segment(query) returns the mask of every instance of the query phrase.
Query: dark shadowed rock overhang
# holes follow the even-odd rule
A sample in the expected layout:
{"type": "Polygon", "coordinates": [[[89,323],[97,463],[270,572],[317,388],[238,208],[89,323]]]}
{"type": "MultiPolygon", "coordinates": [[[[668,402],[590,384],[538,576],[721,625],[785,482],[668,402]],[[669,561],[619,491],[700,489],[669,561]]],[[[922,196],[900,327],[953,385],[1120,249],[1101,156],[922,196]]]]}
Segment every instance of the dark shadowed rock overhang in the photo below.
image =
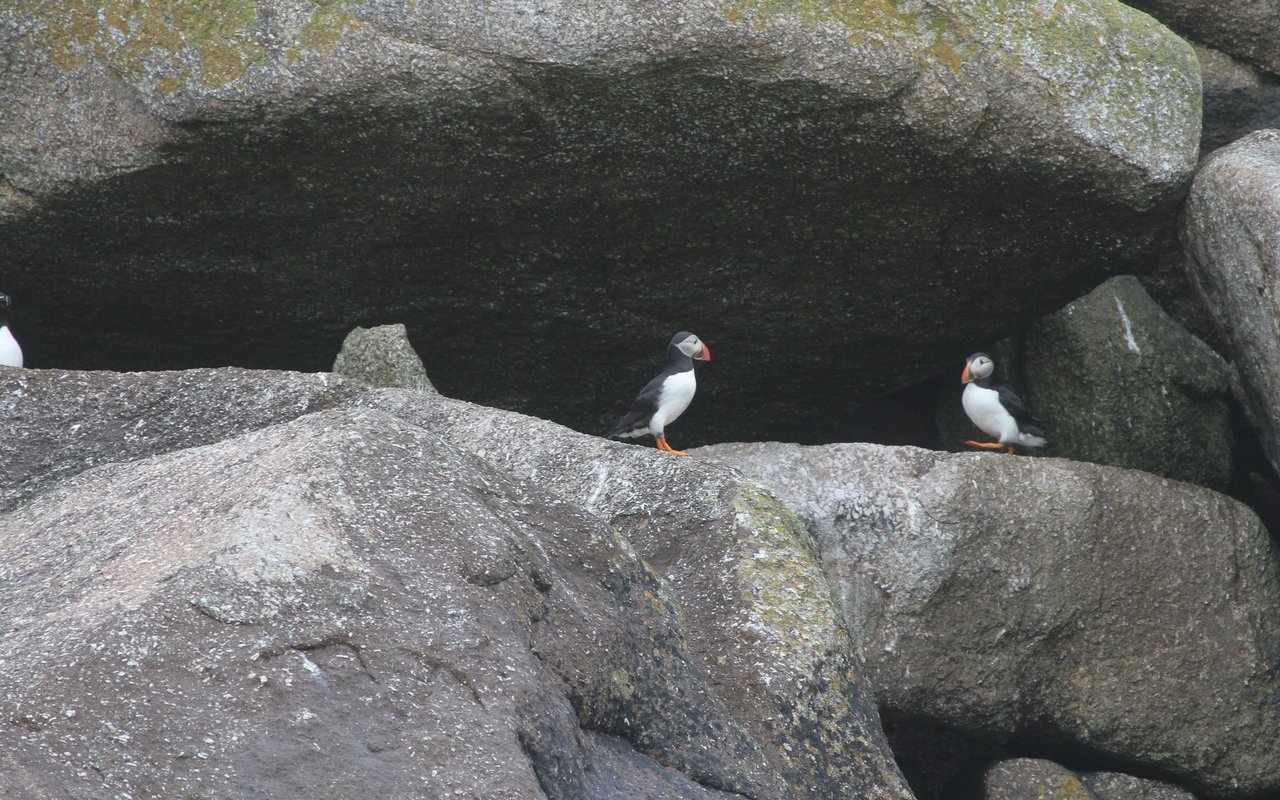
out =
{"type": "Polygon", "coordinates": [[[923,379],[973,341],[989,339],[1068,301],[1109,274],[1139,268],[1193,168],[1199,129],[1199,75],[1191,48],[1148,17],[1106,0],[1028,15],[981,3],[961,9],[760,0],[729,6],[712,2],[566,3],[537,12],[424,3],[395,8],[265,2],[165,17],[144,4],[112,3],[93,16],[71,3],[0,11],[0,104],[15,110],[0,122],[0,226],[6,287],[22,309],[17,318],[32,365],[140,370],[216,364],[322,370],[352,325],[404,321],[440,391],[599,431],[657,367],[665,339],[682,327],[699,333],[717,353],[686,423],[686,444],[725,438],[839,439],[845,412],[878,393],[923,379]]]}

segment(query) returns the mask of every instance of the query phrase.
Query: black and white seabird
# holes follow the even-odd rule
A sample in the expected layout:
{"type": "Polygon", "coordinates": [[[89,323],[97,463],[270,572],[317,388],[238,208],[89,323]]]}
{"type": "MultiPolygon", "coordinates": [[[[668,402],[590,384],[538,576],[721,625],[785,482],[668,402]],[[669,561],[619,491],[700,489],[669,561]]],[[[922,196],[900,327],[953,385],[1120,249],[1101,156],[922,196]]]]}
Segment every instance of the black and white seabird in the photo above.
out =
{"type": "Polygon", "coordinates": [[[696,391],[696,383],[693,361],[710,361],[710,351],[695,334],[683,331],[674,335],[669,345],[666,367],[641,390],[628,413],[622,417],[608,434],[609,438],[629,438],[654,435],[658,449],[682,456],[688,454],[670,447],[665,438],[665,426],[679,417],[689,405],[696,391]]]}
{"type": "Polygon", "coordinates": [[[992,375],[995,364],[989,356],[981,352],[972,354],[967,360],[961,378],[965,386],[962,397],[963,408],[972,422],[990,436],[997,438],[998,442],[965,441],[966,445],[988,449],[1001,449],[1007,447],[1007,453],[1013,454],[1015,445],[1040,448],[1048,443],[1042,424],[1036,420],[1015,393],[1003,386],[993,385],[992,375]]]}
{"type": "Polygon", "coordinates": [[[12,303],[11,298],[6,294],[0,292],[0,365],[20,368],[23,367],[23,356],[21,348],[8,327],[8,318],[12,303]]]}

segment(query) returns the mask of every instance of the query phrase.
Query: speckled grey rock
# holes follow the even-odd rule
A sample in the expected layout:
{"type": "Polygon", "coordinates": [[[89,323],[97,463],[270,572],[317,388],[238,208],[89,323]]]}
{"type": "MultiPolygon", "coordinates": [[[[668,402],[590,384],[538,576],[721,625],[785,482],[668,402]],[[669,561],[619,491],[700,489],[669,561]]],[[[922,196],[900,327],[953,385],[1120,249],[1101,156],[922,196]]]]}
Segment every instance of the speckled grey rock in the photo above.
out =
{"type": "Polygon", "coordinates": [[[1129,5],[1145,10],[1164,23],[1188,38],[1254,64],[1280,76],[1280,6],[1270,0],[1129,0],[1129,5]]]}
{"type": "Polygon", "coordinates": [[[295,0],[187,4],[179,15],[162,2],[0,4],[0,231],[8,290],[28,298],[23,329],[34,359],[64,367],[148,369],[211,363],[326,370],[342,336],[361,319],[400,319],[423,342],[432,383],[446,393],[598,430],[631,398],[616,389],[649,378],[671,332],[688,326],[712,345],[733,343],[709,379],[688,418],[690,442],[836,428],[830,410],[921,381],[951,356],[953,341],[988,339],[1061,305],[1110,272],[1142,266],[1196,162],[1201,82],[1192,49],[1152,19],[1111,0],[1035,6],[691,0],[568,0],[540,3],[314,3],[295,0]]]}
{"type": "Polygon", "coordinates": [[[1233,437],[1231,422],[1229,367],[1221,357],[1164,313],[1134,276],[1119,276],[1031,326],[1022,340],[1022,367],[1028,389],[1025,398],[1050,431],[1054,456],[1137,469],[1222,490],[1231,482],[1233,437]]]}
{"type": "Polygon", "coordinates": [[[984,800],[1102,800],[1088,790],[1079,776],[1053,762],[1041,759],[1020,758],[1001,761],[991,766],[984,775],[984,800]]]}
{"type": "Polygon", "coordinates": [[[881,712],[887,719],[924,721],[994,742],[1054,741],[1160,771],[1209,796],[1246,798],[1280,790],[1280,749],[1280,576],[1275,545],[1249,508],[1212,491],[1134,471],[1056,459],[964,454],[853,444],[816,447],[763,443],[700,447],[693,455],[733,465],[774,491],[813,531],[851,628],[861,641],[881,712]]]}
{"type": "Polygon", "coordinates": [[[1182,235],[1191,280],[1203,297],[1239,375],[1244,406],[1261,435],[1262,443],[1273,467],[1280,471],[1280,130],[1258,131],[1210,155],[1199,170],[1184,207],[1182,235]]]}
{"type": "Polygon", "coordinates": [[[1100,800],[1196,800],[1196,796],[1188,791],[1166,782],[1140,778],[1117,772],[1080,772],[1079,776],[1089,790],[1100,800]]]}
{"type": "Polygon", "coordinates": [[[363,386],[324,373],[308,374],[223,368],[151,373],[71,372],[56,370],[0,370],[0,510],[5,510],[64,479],[98,464],[127,461],[216,441],[325,408],[365,390],[363,386]]]}
{"type": "Polygon", "coordinates": [[[690,654],[736,719],[750,732],[790,788],[789,798],[815,800],[851,795],[874,800],[911,796],[887,746],[859,658],[844,626],[831,588],[818,563],[812,539],[796,519],[777,499],[737,472],[699,459],[671,456],[653,447],[619,443],[575,433],[550,422],[441,397],[399,390],[381,390],[352,399],[351,406],[376,409],[433,432],[522,481],[558,495],[574,506],[602,519],[621,532],[638,554],[669,582],[685,620],[690,654]]]}
{"type": "Polygon", "coordinates": [[[1261,72],[1252,66],[1211,48],[1196,45],[1195,49],[1201,69],[1204,96],[1201,147],[1202,155],[1227,145],[1253,131],[1271,128],[1280,128],[1280,78],[1261,72]]]}
{"type": "Polygon", "coordinates": [[[345,339],[333,366],[333,373],[374,387],[410,389],[435,392],[421,360],[409,341],[403,323],[372,328],[355,328],[345,339]]]}
{"type": "Polygon", "coordinates": [[[380,411],[324,411],[215,444],[85,472],[0,518],[0,794],[6,797],[399,798],[419,797],[500,800],[570,800],[618,796],[691,800],[790,797],[751,738],[718,698],[718,689],[688,657],[678,604],[611,527],[531,485],[517,483],[441,438],[380,411]]]}

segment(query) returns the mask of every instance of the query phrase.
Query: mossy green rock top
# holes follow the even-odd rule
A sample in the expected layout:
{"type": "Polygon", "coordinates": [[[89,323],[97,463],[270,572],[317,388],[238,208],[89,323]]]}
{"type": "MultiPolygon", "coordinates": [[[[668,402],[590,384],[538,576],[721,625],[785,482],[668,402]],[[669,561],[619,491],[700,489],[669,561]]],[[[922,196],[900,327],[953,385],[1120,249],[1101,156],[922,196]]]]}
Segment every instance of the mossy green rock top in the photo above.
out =
{"type": "MultiPolygon", "coordinates": [[[[846,622],[861,645],[882,716],[900,735],[904,729],[951,730],[974,750],[984,743],[1042,753],[1085,752],[1143,775],[1161,775],[1201,797],[1242,800],[1276,795],[1275,742],[1280,732],[1280,651],[1280,562],[1267,530],[1248,507],[1214,491],[1133,470],[1051,458],[1027,458],[994,453],[951,454],[920,449],[853,443],[810,447],[781,443],[737,443],[696,449],[692,456],[739,468],[775,493],[809,527],[841,603],[846,622]]],[[[1058,772],[1055,788],[1075,788],[1075,797],[1090,797],[1079,779],[1058,772]]],[[[1036,798],[1023,783],[1011,782],[1010,790],[987,798],[1036,798]]],[[[1033,763],[1028,779],[1049,780],[1033,763]]]]}
{"type": "Polygon", "coordinates": [[[688,416],[694,439],[842,435],[830,411],[921,379],[956,357],[955,341],[989,339],[1071,299],[1109,274],[1139,268],[1196,162],[1201,84],[1192,49],[1152,19],[1113,1],[945,4],[807,1],[494,3],[108,2],[92,8],[68,1],[0,6],[0,241],[6,242],[5,289],[23,305],[24,344],[34,365],[143,369],[220,363],[322,370],[351,326],[405,321],[441,391],[595,430],[606,425],[667,336],[685,327],[728,350],[688,416]],[[562,391],[568,356],[591,363],[562,391]],[[716,414],[698,410],[707,395],[716,399],[716,414]]]}

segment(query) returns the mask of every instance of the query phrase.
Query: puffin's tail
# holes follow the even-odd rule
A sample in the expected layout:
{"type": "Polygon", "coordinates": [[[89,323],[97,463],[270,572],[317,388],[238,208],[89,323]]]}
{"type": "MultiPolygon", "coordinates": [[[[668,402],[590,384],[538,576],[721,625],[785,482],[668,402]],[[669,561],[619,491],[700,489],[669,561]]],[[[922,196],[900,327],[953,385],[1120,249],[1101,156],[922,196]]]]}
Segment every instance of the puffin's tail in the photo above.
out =
{"type": "Polygon", "coordinates": [[[642,427],[641,423],[641,415],[634,413],[629,413],[622,417],[606,435],[607,438],[622,438],[633,434],[636,429],[642,427]]]}
{"type": "Polygon", "coordinates": [[[1045,431],[1039,425],[1027,424],[1022,424],[1019,431],[1021,435],[1039,441],[1031,442],[1027,442],[1029,446],[1041,447],[1049,444],[1049,440],[1045,431]]]}

